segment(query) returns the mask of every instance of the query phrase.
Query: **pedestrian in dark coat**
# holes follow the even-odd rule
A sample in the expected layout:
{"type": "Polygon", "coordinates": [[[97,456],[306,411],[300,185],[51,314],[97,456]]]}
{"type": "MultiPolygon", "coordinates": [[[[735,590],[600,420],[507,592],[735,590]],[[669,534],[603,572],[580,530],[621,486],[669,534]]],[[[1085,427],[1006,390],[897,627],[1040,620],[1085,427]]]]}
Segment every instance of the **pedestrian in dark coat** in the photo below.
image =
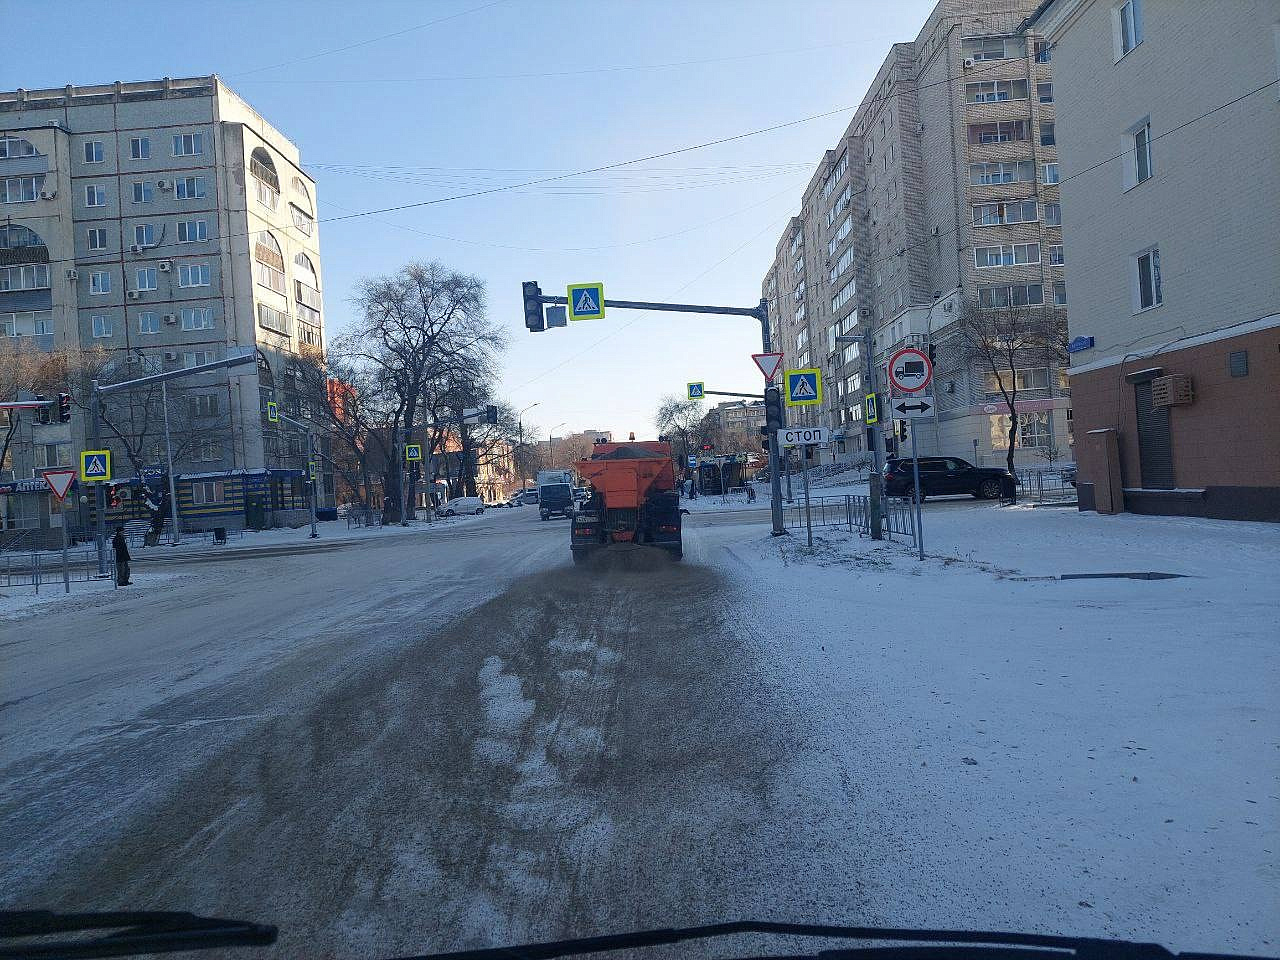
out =
{"type": "Polygon", "coordinates": [[[122,586],[131,585],[130,572],[130,556],[123,526],[117,526],[112,542],[117,570],[117,585],[122,586]]]}

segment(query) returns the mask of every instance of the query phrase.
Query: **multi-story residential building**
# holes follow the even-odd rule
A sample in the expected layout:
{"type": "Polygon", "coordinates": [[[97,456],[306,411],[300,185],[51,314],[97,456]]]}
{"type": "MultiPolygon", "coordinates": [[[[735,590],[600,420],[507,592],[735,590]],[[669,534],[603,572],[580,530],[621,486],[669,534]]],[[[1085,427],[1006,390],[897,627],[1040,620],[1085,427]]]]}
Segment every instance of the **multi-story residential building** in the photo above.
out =
{"type": "MultiPolygon", "coordinates": [[[[266,420],[268,400],[292,418],[306,415],[295,361],[302,352],[323,350],[324,328],[314,180],[301,168],[299,149],[215,76],[0,93],[0,315],[0,325],[31,349],[61,350],[74,360],[90,354],[107,359],[109,381],[196,365],[248,349],[257,351],[257,364],[172,382],[167,387],[169,414],[194,440],[180,446],[178,498],[190,525],[238,526],[251,517],[303,510],[305,465],[301,436],[266,420]]],[[[115,450],[115,477],[128,482],[140,453],[145,472],[164,468],[163,427],[154,410],[145,410],[150,426],[135,438],[133,459],[108,429],[100,445],[115,450]]],[[[64,444],[69,455],[90,446],[89,426],[80,411],[69,425],[45,428],[35,445],[64,444]]],[[[136,394],[113,395],[108,414],[138,422],[138,405],[150,403],[136,394]]],[[[320,503],[332,502],[332,477],[321,475],[320,503]]]]}
{"type": "MultiPolygon", "coordinates": [[[[1053,86],[1048,45],[1016,31],[1035,5],[1031,0],[940,0],[914,41],[894,44],[837,146],[827,151],[778,247],[762,291],[770,303],[772,330],[788,366],[821,366],[826,381],[823,406],[790,410],[792,422],[823,422],[845,435],[832,452],[838,458],[866,448],[862,402],[869,389],[884,390],[884,362],[896,348],[947,342],[966,301],[986,308],[1065,307],[1053,86]],[[837,342],[837,337],[862,337],[871,326],[876,384],[867,385],[862,342],[837,342]]],[[[934,421],[913,421],[923,451],[985,461],[1004,461],[1008,422],[986,372],[942,350],[934,388],[939,408],[934,421]]],[[[1023,396],[1017,405],[1024,431],[1017,459],[1033,462],[1037,449],[1070,445],[1069,399],[1059,370],[1051,364],[1017,373],[1023,396]]]]}
{"type": "Polygon", "coordinates": [[[723,452],[754,452],[759,447],[760,429],[766,424],[763,400],[732,400],[718,403],[707,412],[707,423],[721,439],[723,452]],[[730,451],[726,442],[742,448],[730,451]]]}
{"type": "Polygon", "coordinates": [[[1071,286],[1072,384],[1081,508],[1280,521],[1280,238],[1280,9],[1273,0],[1239,0],[1210,4],[1174,4],[1152,0],[1053,0],[1027,26],[1050,41],[1058,77],[1067,271],[1071,286]]]}

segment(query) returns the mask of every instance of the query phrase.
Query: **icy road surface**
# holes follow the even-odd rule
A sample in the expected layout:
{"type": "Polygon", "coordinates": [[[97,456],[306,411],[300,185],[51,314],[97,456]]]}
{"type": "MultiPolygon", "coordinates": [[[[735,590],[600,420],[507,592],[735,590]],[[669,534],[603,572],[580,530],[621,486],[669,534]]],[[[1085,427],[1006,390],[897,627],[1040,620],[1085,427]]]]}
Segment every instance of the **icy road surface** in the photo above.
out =
{"type": "MultiPolygon", "coordinates": [[[[253,956],[385,956],[738,918],[1019,929],[1161,940],[1175,948],[1276,953],[1278,733],[1274,531],[1259,525],[1150,523],[974,505],[933,511],[932,541],[957,560],[916,562],[901,545],[872,546],[823,530],[813,556],[767,536],[764,517],[690,517],[684,564],[639,549],[620,549],[583,568],[568,564],[565,521],[541,523],[531,511],[495,511],[458,525],[361,538],[331,552],[138,568],[138,589],[44,607],[0,624],[1,907],[181,909],[279,924],[280,944],[253,956]],[[1017,582],[1009,573],[1052,574],[1066,561],[1094,570],[1155,556],[1205,575],[1166,582],[1017,582]],[[149,569],[169,578],[147,589],[149,569]]],[[[724,944],[697,946],[683,955],[726,956],[724,944]]]]}

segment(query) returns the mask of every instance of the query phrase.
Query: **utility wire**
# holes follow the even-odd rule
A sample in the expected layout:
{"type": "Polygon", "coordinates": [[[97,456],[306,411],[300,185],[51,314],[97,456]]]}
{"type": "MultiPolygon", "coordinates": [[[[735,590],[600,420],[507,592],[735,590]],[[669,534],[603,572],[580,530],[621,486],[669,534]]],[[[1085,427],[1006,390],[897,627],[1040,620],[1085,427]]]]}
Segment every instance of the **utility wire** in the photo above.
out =
{"type": "MultiPolygon", "coordinates": [[[[497,6],[508,0],[495,0],[491,2],[421,24],[328,50],[321,51],[278,63],[229,74],[228,77],[243,77],[252,74],[309,61],[334,54],[344,52],[384,40],[390,39],[474,13],[497,6]]],[[[272,81],[251,81],[255,82],[274,82],[272,81]]]]}

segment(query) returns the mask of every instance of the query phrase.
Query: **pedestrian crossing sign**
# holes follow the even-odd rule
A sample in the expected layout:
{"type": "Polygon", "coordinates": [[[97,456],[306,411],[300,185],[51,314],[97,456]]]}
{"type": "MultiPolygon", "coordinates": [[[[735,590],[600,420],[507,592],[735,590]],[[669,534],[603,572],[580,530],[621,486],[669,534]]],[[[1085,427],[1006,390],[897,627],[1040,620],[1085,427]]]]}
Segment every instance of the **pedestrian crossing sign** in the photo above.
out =
{"type": "Polygon", "coordinates": [[[87,450],[80,453],[80,470],[79,474],[81,481],[110,481],[112,476],[111,465],[111,452],[107,450],[87,450]]]}
{"type": "Polygon", "coordinates": [[[405,458],[407,462],[420,462],[422,459],[422,448],[421,444],[413,443],[405,445],[405,458]]]}
{"type": "Polygon", "coordinates": [[[602,319],[605,317],[603,283],[570,284],[567,289],[568,320],[573,321],[602,319]]]}
{"type": "Polygon", "coordinates": [[[786,370],[785,375],[786,392],[785,401],[788,406],[819,405],[822,399],[822,390],[821,371],[816,368],[786,370]]]}
{"type": "Polygon", "coordinates": [[[275,401],[267,401],[266,406],[266,412],[268,421],[272,423],[279,423],[278,403],[275,401]]]}
{"type": "Polygon", "coordinates": [[[689,400],[695,400],[704,399],[705,391],[703,382],[689,382],[687,385],[687,395],[689,400]]]}

